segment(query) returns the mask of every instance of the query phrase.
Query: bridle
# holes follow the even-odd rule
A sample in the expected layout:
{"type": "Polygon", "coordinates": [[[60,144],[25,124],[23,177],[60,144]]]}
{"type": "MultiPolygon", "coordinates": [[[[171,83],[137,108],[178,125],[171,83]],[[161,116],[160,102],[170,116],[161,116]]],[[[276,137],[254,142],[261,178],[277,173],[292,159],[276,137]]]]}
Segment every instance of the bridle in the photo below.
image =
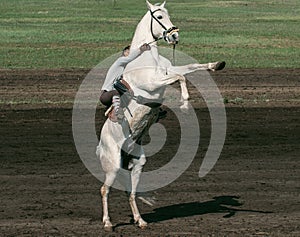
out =
{"type": "MultiPolygon", "coordinates": [[[[151,15],[151,25],[150,25],[152,37],[154,38],[154,41],[147,43],[150,44],[156,42],[162,39],[163,39],[166,41],[168,41],[168,37],[174,33],[180,31],[178,30],[180,29],[175,26],[172,27],[168,29],[165,26],[160,20],[155,17],[154,13],[158,11],[163,11],[160,9],[154,10],[156,11],[149,10],[151,15]],[[157,37],[154,35],[153,28],[153,19],[165,30],[162,37],[157,37]]],[[[174,44],[173,42],[173,65],[175,65],[175,47],[178,42],[177,40],[174,44]]]]}
{"type": "Polygon", "coordinates": [[[161,39],[165,39],[166,42],[168,37],[174,33],[179,31],[179,29],[175,26],[172,27],[168,29],[165,26],[154,14],[154,13],[158,11],[163,11],[160,9],[158,9],[154,11],[149,10],[151,15],[151,23],[150,27],[151,29],[151,33],[154,39],[153,43],[161,39]],[[154,35],[153,28],[153,19],[165,30],[162,37],[158,37],[154,35]]]}

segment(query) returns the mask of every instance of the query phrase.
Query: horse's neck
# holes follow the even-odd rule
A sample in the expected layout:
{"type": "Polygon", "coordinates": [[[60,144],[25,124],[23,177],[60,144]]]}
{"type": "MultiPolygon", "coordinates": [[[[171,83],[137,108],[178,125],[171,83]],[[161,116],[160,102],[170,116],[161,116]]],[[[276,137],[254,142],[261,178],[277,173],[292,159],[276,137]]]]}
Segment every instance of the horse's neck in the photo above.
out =
{"type": "Polygon", "coordinates": [[[146,66],[154,66],[156,67],[160,65],[159,60],[159,54],[158,49],[156,44],[155,42],[152,46],[151,44],[151,50],[145,52],[141,55],[139,60],[146,66]]]}
{"type": "Polygon", "coordinates": [[[132,42],[131,49],[136,49],[145,43],[149,43],[152,42],[150,51],[146,51],[134,60],[127,65],[124,72],[124,77],[131,86],[135,89],[138,95],[142,95],[148,98],[158,98],[160,93],[157,94],[157,88],[154,88],[152,81],[158,77],[158,73],[164,75],[159,66],[160,64],[159,55],[156,43],[153,38],[150,27],[151,21],[151,16],[149,11],[143,18],[138,25],[135,32],[132,42]],[[154,90],[156,93],[156,95],[151,94],[154,90]]]}
{"type": "Polygon", "coordinates": [[[153,41],[154,40],[152,35],[151,32],[151,17],[149,12],[147,12],[137,26],[135,31],[134,36],[131,43],[131,49],[136,49],[138,48],[145,43],[149,43],[153,41]]]}

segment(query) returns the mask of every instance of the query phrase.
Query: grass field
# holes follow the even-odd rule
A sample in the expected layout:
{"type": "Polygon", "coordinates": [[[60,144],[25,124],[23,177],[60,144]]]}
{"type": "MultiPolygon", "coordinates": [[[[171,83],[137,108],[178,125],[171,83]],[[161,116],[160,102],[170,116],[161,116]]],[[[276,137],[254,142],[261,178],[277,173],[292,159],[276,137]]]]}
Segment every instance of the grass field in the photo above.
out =
{"type": "MultiPolygon", "coordinates": [[[[146,12],[146,5],[144,0],[117,0],[114,6],[112,0],[38,0],[7,0],[0,2],[0,68],[91,68],[107,57],[119,51],[130,42],[136,26],[139,21],[146,12]]],[[[240,1],[168,0],[167,5],[173,23],[180,28],[181,41],[177,48],[195,58],[200,62],[226,60],[229,68],[299,68],[300,56],[300,5],[299,0],[264,0],[240,1]]],[[[161,41],[160,45],[167,46],[161,41]]]]}

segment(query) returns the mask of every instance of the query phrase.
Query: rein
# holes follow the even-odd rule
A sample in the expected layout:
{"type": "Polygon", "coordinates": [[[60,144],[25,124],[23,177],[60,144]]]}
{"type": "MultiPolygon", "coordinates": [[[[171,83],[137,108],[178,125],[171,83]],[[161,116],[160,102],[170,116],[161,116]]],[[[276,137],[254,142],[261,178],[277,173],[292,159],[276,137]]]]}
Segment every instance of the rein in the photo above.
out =
{"type": "Polygon", "coordinates": [[[151,44],[160,40],[164,38],[162,37],[160,37],[156,39],[155,40],[148,43],[146,44],[151,44]]]}
{"type": "Polygon", "coordinates": [[[173,46],[173,57],[172,62],[173,60],[173,65],[174,67],[176,62],[175,53],[175,49],[176,45],[174,43],[173,46]]]}

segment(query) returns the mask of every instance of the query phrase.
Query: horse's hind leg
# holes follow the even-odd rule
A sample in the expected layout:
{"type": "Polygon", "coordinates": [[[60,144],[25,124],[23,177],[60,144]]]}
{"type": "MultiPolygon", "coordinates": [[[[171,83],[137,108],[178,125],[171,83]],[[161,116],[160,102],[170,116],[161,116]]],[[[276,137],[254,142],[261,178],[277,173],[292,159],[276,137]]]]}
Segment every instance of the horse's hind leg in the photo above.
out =
{"type": "Polygon", "coordinates": [[[132,191],[129,198],[129,202],[131,207],[135,223],[138,223],[138,226],[143,229],[147,227],[147,222],[144,221],[141,216],[136,203],[136,192],[139,181],[143,166],[145,164],[146,160],[145,155],[142,155],[139,159],[134,161],[135,162],[134,166],[132,170],[131,176],[132,184],[132,191]]]}
{"type": "Polygon", "coordinates": [[[101,188],[102,203],[103,205],[103,217],[104,229],[107,231],[112,231],[112,223],[110,222],[110,218],[108,212],[108,195],[111,187],[116,177],[117,172],[109,172],[111,173],[106,173],[106,179],[104,184],[101,188]]]}

